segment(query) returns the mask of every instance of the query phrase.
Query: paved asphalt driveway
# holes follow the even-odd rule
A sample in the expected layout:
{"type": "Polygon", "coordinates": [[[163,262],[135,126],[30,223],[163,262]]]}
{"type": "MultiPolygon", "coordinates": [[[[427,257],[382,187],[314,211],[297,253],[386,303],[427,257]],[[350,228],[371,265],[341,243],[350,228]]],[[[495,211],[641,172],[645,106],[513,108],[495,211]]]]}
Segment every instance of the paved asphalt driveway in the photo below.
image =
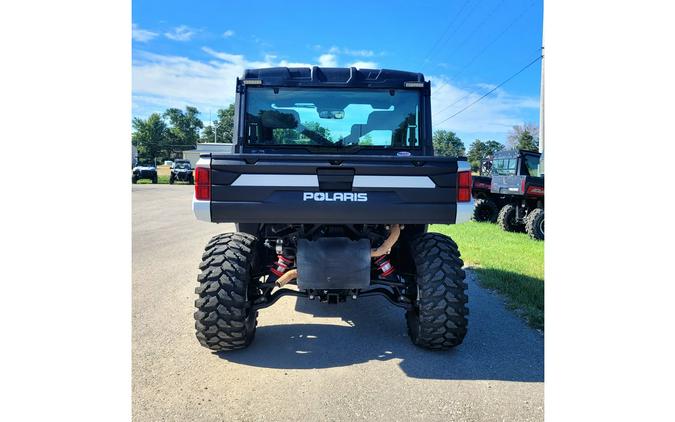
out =
{"type": "Polygon", "coordinates": [[[448,352],[431,352],[413,346],[408,339],[402,310],[390,305],[382,298],[364,298],[336,306],[287,297],[261,312],[255,341],[248,349],[219,355],[201,347],[195,338],[192,315],[198,265],[203,248],[212,235],[235,229],[231,224],[218,225],[196,221],[191,210],[192,185],[133,185],[133,414],[136,421],[314,420],[449,421],[520,421],[543,420],[543,337],[505,309],[499,297],[477,286],[469,271],[469,331],[462,346],[448,352]]]}

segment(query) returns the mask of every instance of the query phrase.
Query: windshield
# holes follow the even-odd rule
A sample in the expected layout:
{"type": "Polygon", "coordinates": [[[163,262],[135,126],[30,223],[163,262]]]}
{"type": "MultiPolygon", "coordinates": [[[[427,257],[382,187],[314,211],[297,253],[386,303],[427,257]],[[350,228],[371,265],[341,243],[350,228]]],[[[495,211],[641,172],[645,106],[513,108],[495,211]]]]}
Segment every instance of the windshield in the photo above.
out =
{"type": "Polygon", "coordinates": [[[515,175],[516,173],[517,158],[513,158],[509,159],[494,159],[492,165],[492,173],[498,175],[515,175]]]}
{"type": "Polygon", "coordinates": [[[418,118],[420,96],[417,91],[380,89],[333,89],[253,88],[247,90],[246,107],[246,136],[248,144],[257,145],[289,145],[338,147],[343,146],[356,146],[390,148],[419,148],[418,118]]]}
{"type": "Polygon", "coordinates": [[[175,169],[190,169],[190,164],[186,163],[176,163],[174,166],[175,169]]]}

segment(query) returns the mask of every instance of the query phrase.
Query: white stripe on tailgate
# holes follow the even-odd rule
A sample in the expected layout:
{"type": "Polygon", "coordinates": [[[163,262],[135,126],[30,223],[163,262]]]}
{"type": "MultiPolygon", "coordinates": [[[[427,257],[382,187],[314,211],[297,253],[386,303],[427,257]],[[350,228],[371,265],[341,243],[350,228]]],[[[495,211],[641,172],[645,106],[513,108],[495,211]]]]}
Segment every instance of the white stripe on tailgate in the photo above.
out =
{"type": "Polygon", "coordinates": [[[353,183],[353,187],[358,188],[435,188],[436,186],[434,182],[427,176],[373,176],[355,175],[353,183]]]}
{"type": "MultiPolygon", "coordinates": [[[[298,187],[319,187],[318,175],[268,174],[241,174],[230,186],[298,187]]],[[[426,176],[375,176],[355,175],[353,182],[353,187],[358,188],[435,188],[436,186],[432,180],[426,176]]]]}
{"type": "Polygon", "coordinates": [[[279,187],[318,187],[319,185],[317,175],[304,175],[282,174],[241,174],[232,184],[231,186],[264,186],[268,187],[272,186],[279,187]]]}

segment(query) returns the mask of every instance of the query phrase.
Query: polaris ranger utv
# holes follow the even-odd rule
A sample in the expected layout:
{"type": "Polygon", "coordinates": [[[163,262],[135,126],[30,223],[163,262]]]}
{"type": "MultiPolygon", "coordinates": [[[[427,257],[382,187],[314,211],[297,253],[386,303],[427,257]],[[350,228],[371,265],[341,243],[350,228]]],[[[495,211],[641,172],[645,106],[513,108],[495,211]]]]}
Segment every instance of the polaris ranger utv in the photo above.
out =
{"type": "Polygon", "coordinates": [[[470,220],[473,206],[470,167],[465,158],[434,157],[431,139],[430,83],[420,73],[350,68],[284,68],[248,69],[236,83],[233,154],[202,154],[196,166],[193,211],[198,219],[215,223],[236,222],[237,232],[217,235],[206,245],[200,266],[195,315],[196,336],[202,345],[217,352],[246,348],[254,338],[258,311],[287,295],[333,304],[378,295],[405,310],[409,337],[414,344],[431,349],[446,349],[461,344],[467,331],[467,286],[457,245],[447,236],[427,232],[428,223],[455,224],[470,220]]]}
{"type": "Polygon", "coordinates": [[[194,184],[194,179],[193,170],[189,160],[178,159],[172,164],[171,171],[169,181],[170,184],[174,184],[177,181],[182,182],[186,182],[189,184],[194,184]]]}
{"type": "Polygon", "coordinates": [[[132,183],[135,184],[142,179],[150,179],[153,184],[158,184],[158,179],[157,170],[154,164],[150,163],[139,164],[132,168],[132,183]]]}
{"type": "Polygon", "coordinates": [[[494,194],[491,192],[492,170],[492,158],[490,157],[481,161],[481,165],[478,176],[473,176],[472,194],[475,201],[473,212],[473,220],[479,222],[488,222],[495,223],[497,220],[498,213],[504,201],[503,195],[494,194]]]}
{"type": "Polygon", "coordinates": [[[544,240],[544,178],[540,166],[540,153],[532,151],[518,150],[507,150],[495,153],[493,160],[492,171],[491,194],[503,199],[504,204],[499,212],[497,221],[501,228],[507,231],[519,231],[523,229],[535,240],[544,240]]]}

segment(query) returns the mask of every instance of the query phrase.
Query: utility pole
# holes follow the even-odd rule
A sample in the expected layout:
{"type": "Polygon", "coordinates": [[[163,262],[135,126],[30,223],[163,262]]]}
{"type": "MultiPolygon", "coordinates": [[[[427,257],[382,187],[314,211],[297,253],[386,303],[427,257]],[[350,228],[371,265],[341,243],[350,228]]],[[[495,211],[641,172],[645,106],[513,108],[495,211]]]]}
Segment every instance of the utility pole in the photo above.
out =
{"type": "Polygon", "coordinates": [[[541,49],[542,54],[541,65],[541,71],[540,102],[540,106],[539,129],[539,152],[542,153],[544,152],[544,144],[545,134],[544,115],[545,117],[544,108],[545,103],[544,98],[544,63],[545,59],[544,54],[544,45],[541,49]]]}

